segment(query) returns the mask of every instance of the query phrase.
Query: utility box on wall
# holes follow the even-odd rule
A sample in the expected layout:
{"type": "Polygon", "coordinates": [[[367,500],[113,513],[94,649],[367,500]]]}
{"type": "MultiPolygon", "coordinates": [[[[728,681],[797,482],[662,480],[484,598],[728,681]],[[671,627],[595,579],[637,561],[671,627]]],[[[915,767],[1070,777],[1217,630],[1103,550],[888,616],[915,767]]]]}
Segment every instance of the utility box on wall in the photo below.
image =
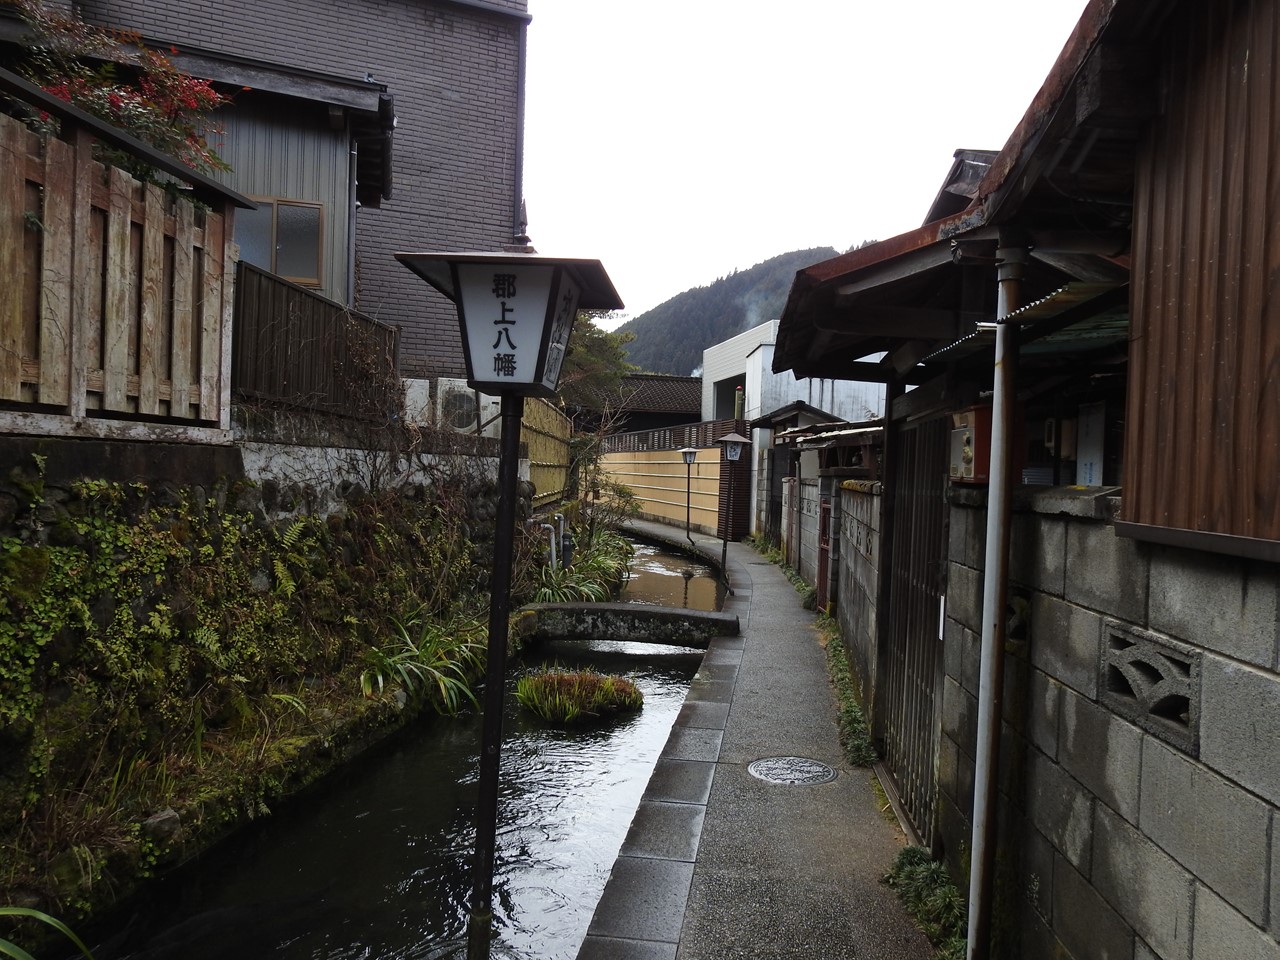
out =
{"type": "Polygon", "coordinates": [[[952,414],[952,429],[950,435],[950,461],[949,476],[952,481],[964,483],[987,483],[990,459],[991,411],[990,406],[978,406],[952,414]]]}

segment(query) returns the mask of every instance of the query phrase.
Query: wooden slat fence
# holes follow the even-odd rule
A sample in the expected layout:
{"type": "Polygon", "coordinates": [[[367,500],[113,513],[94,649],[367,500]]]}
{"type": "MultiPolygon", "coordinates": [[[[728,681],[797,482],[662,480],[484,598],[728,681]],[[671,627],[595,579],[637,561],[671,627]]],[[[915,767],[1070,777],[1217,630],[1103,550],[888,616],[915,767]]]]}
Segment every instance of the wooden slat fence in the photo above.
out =
{"type": "Polygon", "coordinates": [[[705,448],[714,446],[719,438],[734,431],[742,424],[732,419],[726,419],[679,426],[615,434],[604,438],[603,453],[638,452],[654,450],[677,450],[683,448],[705,448]]]}
{"type": "Polygon", "coordinates": [[[521,437],[527,448],[530,467],[530,479],[535,488],[534,506],[540,506],[563,499],[569,481],[571,422],[553,403],[541,398],[526,399],[522,422],[521,437]]]}
{"type": "Polygon", "coordinates": [[[92,159],[92,135],[81,128],[68,140],[39,137],[16,119],[0,116],[0,379],[0,401],[6,410],[125,420],[158,418],[183,424],[226,425],[223,335],[229,320],[233,280],[229,257],[230,207],[219,214],[92,159]]]}
{"type": "Polygon", "coordinates": [[[339,416],[390,423],[401,414],[402,394],[398,372],[399,328],[375,320],[245,262],[238,263],[237,277],[232,386],[237,399],[272,403],[339,416]]]}

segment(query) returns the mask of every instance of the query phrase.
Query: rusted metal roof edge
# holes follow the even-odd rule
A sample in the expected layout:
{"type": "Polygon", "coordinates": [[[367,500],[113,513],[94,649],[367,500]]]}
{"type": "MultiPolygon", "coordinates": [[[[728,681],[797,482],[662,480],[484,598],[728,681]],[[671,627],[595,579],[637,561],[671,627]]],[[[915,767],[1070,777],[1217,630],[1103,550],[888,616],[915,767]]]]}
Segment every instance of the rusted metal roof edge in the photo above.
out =
{"type": "Polygon", "coordinates": [[[797,272],[797,281],[802,277],[816,285],[844,279],[850,274],[972,231],[985,225],[985,211],[971,204],[966,210],[891,238],[868,245],[831,259],[814,264],[797,272]]]}
{"type": "Polygon", "coordinates": [[[1015,172],[1025,166],[1075,82],[1077,75],[1097,46],[1112,20],[1115,9],[1122,0],[1090,0],[1045,80],[978,187],[977,205],[981,207],[987,220],[994,222],[997,218],[1009,185],[1016,182],[1015,172]]]}

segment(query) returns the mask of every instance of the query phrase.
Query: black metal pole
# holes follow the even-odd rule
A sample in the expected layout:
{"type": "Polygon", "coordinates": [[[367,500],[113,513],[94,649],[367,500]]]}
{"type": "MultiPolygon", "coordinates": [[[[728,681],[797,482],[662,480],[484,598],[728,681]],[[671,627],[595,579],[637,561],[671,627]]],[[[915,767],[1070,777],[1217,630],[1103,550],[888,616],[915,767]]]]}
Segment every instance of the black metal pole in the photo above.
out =
{"type": "Polygon", "coordinates": [[[691,513],[691,462],[686,462],[686,537],[692,546],[693,542],[690,531],[691,513]]]}
{"type": "Polygon", "coordinates": [[[721,573],[723,582],[727,585],[729,581],[727,574],[727,546],[732,518],[733,500],[733,462],[726,457],[725,463],[728,470],[728,487],[727,504],[725,512],[724,531],[722,546],[721,573]]]}
{"type": "Polygon", "coordinates": [[[468,935],[468,960],[489,960],[492,935],[492,892],[496,837],[500,765],[511,580],[516,512],[520,430],[524,401],[522,396],[503,395],[501,399],[501,441],[499,471],[499,499],[494,532],[494,561],[492,579],[479,777],[473,886],[468,935]]]}

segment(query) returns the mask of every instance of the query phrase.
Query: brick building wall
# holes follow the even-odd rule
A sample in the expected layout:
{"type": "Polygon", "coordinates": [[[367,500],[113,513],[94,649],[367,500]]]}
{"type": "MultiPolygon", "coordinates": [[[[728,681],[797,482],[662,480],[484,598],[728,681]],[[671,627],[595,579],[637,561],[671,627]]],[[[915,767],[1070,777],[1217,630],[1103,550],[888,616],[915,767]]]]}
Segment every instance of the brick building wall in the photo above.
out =
{"type": "Polygon", "coordinates": [[[526,0],[498,0],[474,5],[443,0],[353,0],[341,4],[316,0],[83,0],[80,13],[87,21],[140,32],[152,41],[234,55],[275,64],[384,83],[394,97],[398,120],[393,149],[393,197],[378,210],[362,209],[357,216],[357,307],[371,316],[402,327],[401,356],[403,373],[420,376],[465,376],[454,307],[393,259],[394,252],[409,250],[494,249],[511,241],[517,217],[522,136],[521,106],[526,0]]]}

